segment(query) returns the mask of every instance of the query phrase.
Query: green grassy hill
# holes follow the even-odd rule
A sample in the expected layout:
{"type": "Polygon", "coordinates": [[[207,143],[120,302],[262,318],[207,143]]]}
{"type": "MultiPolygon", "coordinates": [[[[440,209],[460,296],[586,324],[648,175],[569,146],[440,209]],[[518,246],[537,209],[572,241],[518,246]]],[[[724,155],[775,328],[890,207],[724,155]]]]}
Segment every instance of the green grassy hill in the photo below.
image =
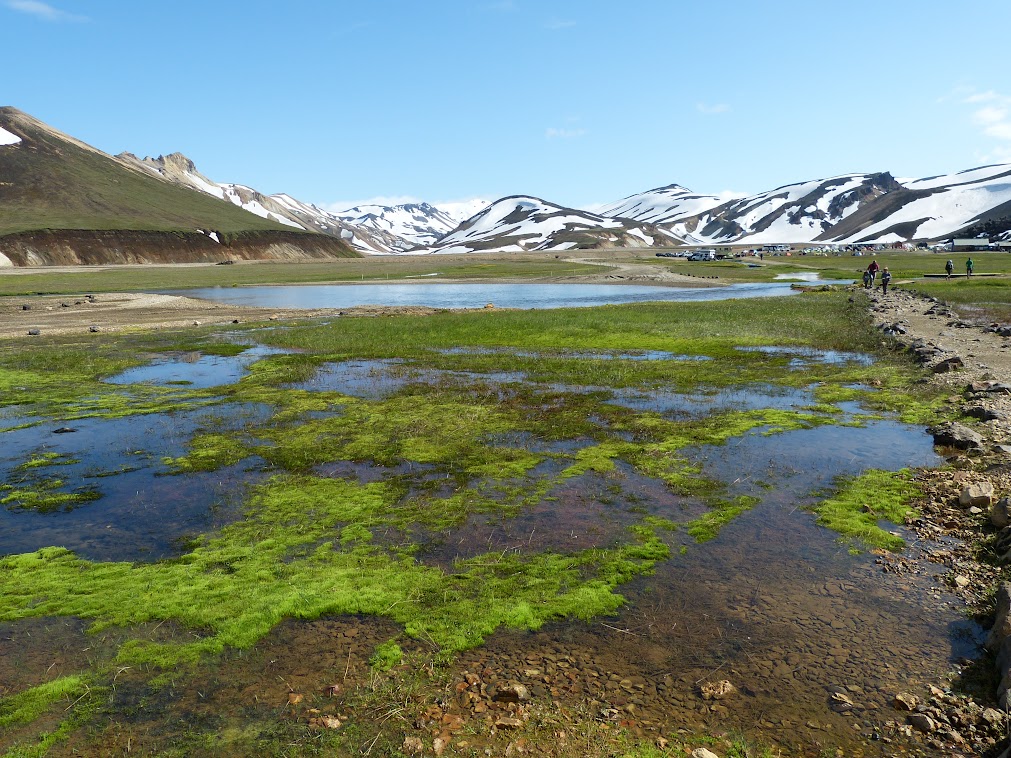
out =
{"type": "Polygon", "coordinates": [[[222,200],[166,182],[127,166],[118,160],[66,135],[11,107],[2,107],[0,111],[0,126],[22,139],[18,144],[0,146],[0,236],[20,232],[40,230],[82,230],[185,231],[200,229],[224,232],[257,231],[297,231],[288,226],[264,219],[222,200]]]}

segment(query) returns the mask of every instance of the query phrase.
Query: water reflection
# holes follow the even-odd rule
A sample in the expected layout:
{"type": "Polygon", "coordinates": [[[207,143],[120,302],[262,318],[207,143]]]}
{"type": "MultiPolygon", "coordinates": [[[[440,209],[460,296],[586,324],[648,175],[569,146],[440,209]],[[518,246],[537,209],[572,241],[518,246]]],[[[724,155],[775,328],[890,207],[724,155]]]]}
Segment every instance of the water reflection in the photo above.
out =
{"type": "Polygon", "coordinates": [[[389,284],[303,285],[293,286],[257,286],[233,288],[209,288],[162,292],[235,305],[280,308],[347,308],[364,305],[423,306],[438,308],[483,308],[490,302],[497,307],[531,309],[582,307],[654,301],[702,301],[762,297],[788,296],[796,293],[789,283],[745,283],[716,287],[683,288],[635,285],[482,283],[478,284],[395,283],[389,284]]]}
{"type": "Polygon", "coordinates": [[[227,385],[237,382],[247,373],[249,366],[264,357],[284,351],[264,346],[254,346],[235,356],[206,355],[195,352],[156,358],[149,364],[132,368],[104,381],[114,384],[135,384],[142,383],[158,385],[183,385],[195,388],[204,388],[227,385]]]}
{"type": "Polygon", "coordinates": [[[270,411],[254,406],[234,406],[226,414],[204,410],[111,419],[82,419],[73,422],[74,433],[54,434],[55,423],[5,432],[0,460],[0,483],[24,477],[14,469],[33,457],[52,453],[77,463],[33,470],[40,476],[56,476],[76,486],[85,485],[97,489],[101,497],[67,512],[41,513],[0,507],[0,555],[29,552],[48,546],[63,546],[91,560],[153,560],[182,552],[181,539],[209,531],[236,519],[241,512],[247,488],[265,476],[250,469],[251,461],[211,473],[165,476],[168,469],[161,458],[182,456],[192,435],[199,429],[240,430],[244,425],[265,421],[270,411]]]}

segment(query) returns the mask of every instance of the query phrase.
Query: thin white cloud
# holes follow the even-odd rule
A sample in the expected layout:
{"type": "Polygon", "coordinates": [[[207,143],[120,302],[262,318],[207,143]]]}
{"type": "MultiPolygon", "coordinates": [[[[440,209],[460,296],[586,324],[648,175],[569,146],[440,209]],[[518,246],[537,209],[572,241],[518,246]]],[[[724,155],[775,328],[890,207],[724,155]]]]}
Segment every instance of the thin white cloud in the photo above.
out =
{"type": "Polygon", "coordinates": [[[983,130],[989,136],[1004,140],[1011,140],[1011,122],[1005,121],[999,123],[995,123],[988,126],[983,130]]]}
{"type": "MultiPolygon", "coordinates": [[[[1011,96],[989,90],[981,93],[975,93],[964,98],[963,103],[976,107],[971,114],[971,119],[974,124],[981,129],[983,135],[1000,140],[1011,141],[1011,96]]],[[[1004,160],[1007,156],[1007,149],[1002,147],[995,153],[1000,153],[1004,160]]]]}
{"type": "Polygon", "coordinates": [[[1006,108],[991,106],[986,106],[977,110],[973,115],[973,119],[976,123],[987,126],[1004,121],[1007,117],[1008,112],[1006,108]]]}
{"type": "Polygon", "coordinates": [[[545,130],[545,137],[548,139],[572,139],[581,137],[587,134],[587,130],[580,128],[569,129],[550,127],[545,130]]]}
{"type": "Polygon", "coordinates": [[[696,105],[697,110],[701,113],[707,115],[715,115],[731,111],[730,105],[724,103],[714,104],[710,104],[701,102],[696,105]]]}
{"type": "Polygon", "coordinates": [[[559,30],[572,28],[576,26],[578,22],[571,20],[552,20],[545,23],[544,28],[550,30],[559,30]]]}
{"type": "Polygon", "coordinates": [[[77,22],[88,21],[87,17],[63,11],[39,0],[6,0],[4,4],[10,9],[34,16],[39,19],[50,22],[77,22]]]}
{"type": "Polygon", "coordinates": [[[963,102],[972,104],[1005,100],[1008,99],[991,90],[981,93],[975,93],[965,97],[963,102]]]}

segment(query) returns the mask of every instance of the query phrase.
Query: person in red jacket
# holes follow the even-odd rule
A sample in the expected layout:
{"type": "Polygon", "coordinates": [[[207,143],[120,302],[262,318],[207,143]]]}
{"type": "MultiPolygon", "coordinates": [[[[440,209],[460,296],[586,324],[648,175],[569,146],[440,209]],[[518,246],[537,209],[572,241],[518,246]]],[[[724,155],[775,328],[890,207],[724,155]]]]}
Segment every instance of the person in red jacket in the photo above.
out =
{"type": "Polygon", "coordinates": [[[871,276],[872,288],[880,267],[876,260],[872,260],[872,262],[868,266],[866,270],[870,272],[871,276]]]}

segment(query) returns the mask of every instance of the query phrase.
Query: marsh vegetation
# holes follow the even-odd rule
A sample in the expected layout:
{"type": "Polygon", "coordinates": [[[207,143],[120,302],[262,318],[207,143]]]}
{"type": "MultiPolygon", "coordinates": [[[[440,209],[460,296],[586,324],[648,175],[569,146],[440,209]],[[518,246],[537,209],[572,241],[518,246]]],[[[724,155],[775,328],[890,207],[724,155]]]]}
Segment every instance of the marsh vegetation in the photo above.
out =
{"type": "MultiPolygon", "coordinates": [[[[926,587],[913,581],[897,586],[871,571],[871,548],[903,549],[901,525],[918,484],[906,468],[937,462],[921,425],[947,413],[945,400],[929,392],[910,362],[882,351],[860,303],[841,292],[817,292],[790,298],[703,303],[653,303],[570,310],[452,313],[110,336],[68,337],[2,347],[0,354],[0,434],[0,627],[8,641],[0,670],[12,682],[0,703],[0,730],[10,755],[44,754],[54,744],[81,751],[139,749],[166,754],[398,753],[421,714],[468,672],[499,665],[517,678],[568,655],[582,673],[595,666],[655,683],[644,701],[614,705],[615,692],[539,686],[540,703],[583,707],[602,744],[651,756],[659,736],[673,747],[690,734],[730,728],[801,753],[860,739],[844,717],[827,710],[824,688],[859,679],[869,702],[882,702],[892,682],[936,676],[959,649],[946,627],[963,625],[954,609],[937,609],[914,624],[902,620],[928,602],[926,587]],[[722,670],[748,691],[734,710],[699,701],[696,686],[722,670]],[[342,728],[318,728],[324,715],[342,728]]],[[[558,733],[546,715],[526,722],[531,739],[558,733]]],[[[474,720],[467,740],[474,749],[496,738],[474,720]]]]}

